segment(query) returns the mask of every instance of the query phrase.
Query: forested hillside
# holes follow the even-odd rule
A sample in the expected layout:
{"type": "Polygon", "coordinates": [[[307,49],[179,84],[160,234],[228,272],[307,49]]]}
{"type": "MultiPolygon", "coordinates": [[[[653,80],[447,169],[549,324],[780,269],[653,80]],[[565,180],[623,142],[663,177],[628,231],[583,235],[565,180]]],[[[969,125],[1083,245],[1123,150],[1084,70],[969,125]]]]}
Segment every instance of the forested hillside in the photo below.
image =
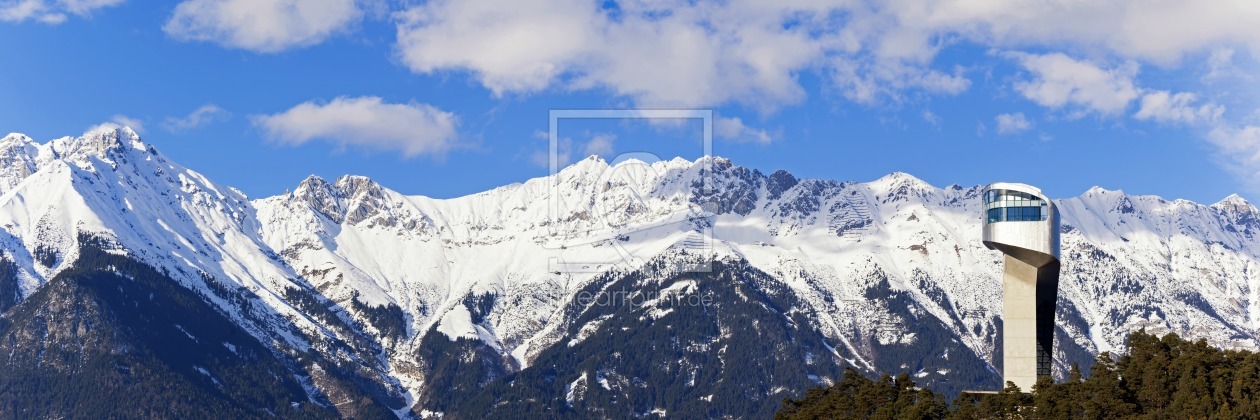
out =
{"type": "MultiPolygon", "coordinates": [[[[76,266],[62,272],[48,284],[0,317],[0,398],[0,418],[130,418],[153,417],[196,418],[337,418],[337,414],[326,406],[311,402],[299,379],[261,343],[203,302],[203,298],[173,282],[163,271],[102,250],[85,240],[76,266]]],[[[365,403],[361,417],[388,418],[390,413],[365,403]]],[[[0,263],[0,285],[13,282],[0,263]]]]}
{"type": "Polygon", "coordinates": [[[903,373],[895,378],[885,375],[877,380],[871,380],[850,369],[839,382],[830,386],[811,389],[802,398],[785,400],[775,419],[860,419],[918,419],[1031,418],[1035,419],[1170,418],[1186,419],[1195,418],[1260,418],[1260,354],[1247,351],[1221,350],[1210,346],[1204,341],[1192,342],[1170,333],[1161,338],[1141,330],[1128,336],[1128,354],[1121,356],[1105,353],[1099,355],[1087,378],[1077,369],[1073,369],[1067,381],[1057,384],[1044,377],[1028,395],[1011,385],[997,394],[964,394],[949,405],[939,393],[917,387],[908,375],[903,373]]]}

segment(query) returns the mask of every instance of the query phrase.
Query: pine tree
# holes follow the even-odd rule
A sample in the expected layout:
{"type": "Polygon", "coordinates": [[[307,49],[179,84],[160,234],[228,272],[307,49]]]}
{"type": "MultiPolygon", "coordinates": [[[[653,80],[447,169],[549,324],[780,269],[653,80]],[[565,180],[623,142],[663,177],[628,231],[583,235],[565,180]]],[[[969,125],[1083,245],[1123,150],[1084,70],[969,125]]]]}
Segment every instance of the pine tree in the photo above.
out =
{"type": "Polygon", "coordinates": [[[1190,342],[1174,334],[1158,337],[1139,331],[1130,335],[1128,355],[1117,358],[1108,353],[1099,354],[1090,375],[1084,379],[1078,366],[1072,366],[1065,381],[1057,384],[1047,378],[1041,378],[1028,395],[1010,383],[998,394],[962,394],[948,407],[939,406],[939,397],[929,390],[916,390],[906,374],[893,379],[884,374],[878,381],[870,381],[850,369],[841,382],[831,388],[811,390],[802,400],[786,400],[779,418],[846,418],[1053,419],[1191,418],[1260,419],[1260,354],[1243,351],[1224,351],[1211,347],[1206,341],[1190,342]]]}
{"type": "Polygon", "coordinates": [[[1037,418],[1046,419],[1073,419],[1080,418],[1084,414],[1080,403],[1082,395],[1079,390],[1081,386],[1081,374],[1078,367],[1074,364],[1071,372],[1067,381],[1061,384],[1055,384],[1049,377],[1041,377],[1034,386],[1033,391],[1034,406],[1037,418]]]}
{"type": "Polygon", "coordinates": [[[1125,367],[1119,373],[1128,380],[1128,385],[1133,391],[1136,402],[1145,409],[1146,413],[1162,413],[1171,401],[1171,387],[1168,368],[1170,362],[1169,350],[1159,338],[1146,334],[1144,330],[1137,334],[1129,336],[1129,353],[1121,358],[1121,365],[1125,367]],[[1135,359],[1143,363],[1134,363],[1135,359]]]}

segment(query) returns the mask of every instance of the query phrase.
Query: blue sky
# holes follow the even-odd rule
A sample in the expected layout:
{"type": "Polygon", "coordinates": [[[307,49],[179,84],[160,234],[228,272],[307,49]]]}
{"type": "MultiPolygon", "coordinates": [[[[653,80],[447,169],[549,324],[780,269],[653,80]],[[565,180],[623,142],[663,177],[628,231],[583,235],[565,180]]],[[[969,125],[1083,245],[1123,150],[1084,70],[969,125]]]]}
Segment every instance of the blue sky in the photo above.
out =
{"type": "MultiPolygon", "coordinates": [[[[257,198],[281,193],[312,173],[331,178],[347,173],[367,175],[403,193],[452,198],[546,174],[548,109],[682,108],[714,110],[718,123],[714,153],[767,173],[784,168],[800,177],[868,181],[894,171],[908,172],[938,186],[1028,181],[1056,197],[1076,196],[1092,186],[1212,203],[1231,193],[1260,198],[1260,85],[1254,77],[1260,41],[1260,7],[1251,2],[1100,1],[1084,6],[1076,2],[852,2],[835,5],[777,5],[739,2],[527,0],[501,4],[479,0],[414,2],[334,0],[192,0],[155,5],[123,0],[0,0],[0,131],[25,133],[43,142],[107,122],[131,125],[150,143],[184,165],[257,198]]],[[[701,154],[696,124],[590,121],[561,123],[569,159],[596,152],[610,159],[629,151],[694,159],[701,154]]]]}

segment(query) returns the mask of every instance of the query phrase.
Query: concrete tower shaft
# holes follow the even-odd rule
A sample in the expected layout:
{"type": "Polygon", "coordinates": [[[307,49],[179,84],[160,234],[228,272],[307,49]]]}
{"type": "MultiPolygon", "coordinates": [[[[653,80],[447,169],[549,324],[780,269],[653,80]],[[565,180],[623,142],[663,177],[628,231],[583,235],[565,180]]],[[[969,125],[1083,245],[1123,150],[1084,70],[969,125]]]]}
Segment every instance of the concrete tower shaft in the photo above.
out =
{"type": "Polygon", "coordinates": [[[1039,189],[1025,184],[1007,183],[993,183],[984,190],[984,214],[983,242],[987,248],[1001,251],[1005,256],[1003,282],[1003,375],[1005,380],[1014,383],[1027,393],[1039,377],[1051,375],[1053,356],[1054,321],[1060,265],[1060,220],[1057,208],[1039,189]]]}

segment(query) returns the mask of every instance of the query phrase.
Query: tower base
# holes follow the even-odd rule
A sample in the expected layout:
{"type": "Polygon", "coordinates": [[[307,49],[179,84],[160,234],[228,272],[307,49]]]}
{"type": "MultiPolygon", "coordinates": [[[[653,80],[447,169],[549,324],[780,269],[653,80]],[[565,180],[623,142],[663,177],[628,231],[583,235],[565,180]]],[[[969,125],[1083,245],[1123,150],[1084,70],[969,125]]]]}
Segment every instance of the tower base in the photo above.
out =
{"type": "Polygon", "coordinates": [[[1012,382],[1026,392],[1031,391],[1039,376],[1050,376],[1052,372],[1055,309],[1058,277],[1060,266],[1058,260],[1052,260],[1038,267],[1006,253],[1004,264],[1003,367],[1004,381],[1012,382]]]}

